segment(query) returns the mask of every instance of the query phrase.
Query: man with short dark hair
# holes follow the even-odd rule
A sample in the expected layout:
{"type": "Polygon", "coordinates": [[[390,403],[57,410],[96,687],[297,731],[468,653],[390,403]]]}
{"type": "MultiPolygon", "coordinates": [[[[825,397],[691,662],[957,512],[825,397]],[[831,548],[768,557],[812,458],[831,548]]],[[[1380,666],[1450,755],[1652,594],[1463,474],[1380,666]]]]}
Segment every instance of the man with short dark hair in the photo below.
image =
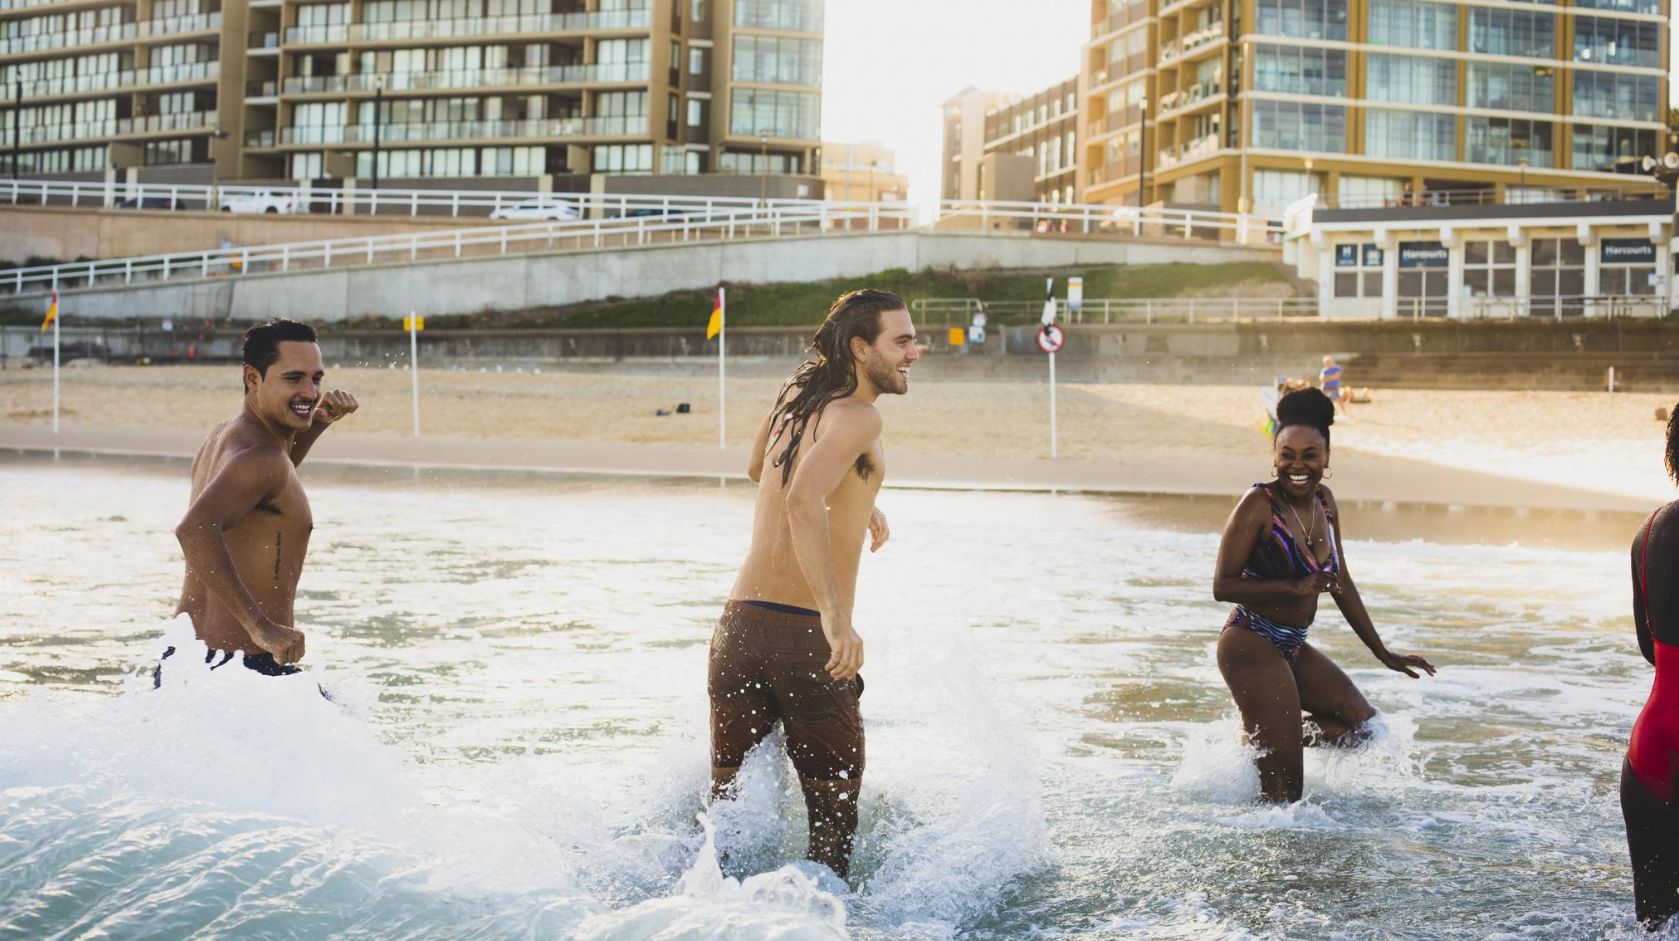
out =
{"type": "Polygon", "coordinates": [[[197,635],[211,652],[206,661],[218,668],[242,652],[244,667],[270,676],[298,673],[295,663],[305,655],[305,637],[294,625],[293,604],[312,524],[310,507],[295,469],[326,428],[358,408],[355,398],[339,389],[323,394],[324,367],[313,327],[290,320],[274,320],[251,327],[245,334],[242,371],[245,394],[242,410],[213,429],[192,462],[191,504],[176,533],[186,558],[186,573],[178,610],[190,616],[197,635]]]}

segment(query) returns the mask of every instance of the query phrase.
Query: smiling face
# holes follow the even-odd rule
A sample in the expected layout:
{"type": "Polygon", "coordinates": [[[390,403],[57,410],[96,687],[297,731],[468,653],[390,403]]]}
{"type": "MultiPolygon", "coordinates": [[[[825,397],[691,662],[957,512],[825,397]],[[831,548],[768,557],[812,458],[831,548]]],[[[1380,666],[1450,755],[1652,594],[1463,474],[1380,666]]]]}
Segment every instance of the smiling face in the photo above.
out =
{"type": "Polygon", "coordinates": [[[1323,434],[1317,429],[1306,425],[1290,425],[1279,432],[1275,440],[1274,461],[1280,487],[1287,494],[1298,497],[1309,497],[1316,489],[1328,465],[1329,450],[1323,434]]]}
{"type": "Polygon", "coordinates": [[[317,343],[301,341],[281,341],[277,347],[278,358],[264,371],[259,372],[254,366],[246,365],[244,371],[247,404],[258,417],[268,424],[290,432],[306,431],[312,424],[314,410],[320,399],[324,370],[322,357],[317,343]]]}
{"type": "Polygon", "coordinates": [[[873,344],[866,344],[859,338],[853,339],[852,346],[860,377],[866,379],[879,394],[904,394],[908,391],[910,367],[922,356],[915,341],[916,333],[908,311],[904,309],[882,311],[879,315],[880,331],[873,344]]]}

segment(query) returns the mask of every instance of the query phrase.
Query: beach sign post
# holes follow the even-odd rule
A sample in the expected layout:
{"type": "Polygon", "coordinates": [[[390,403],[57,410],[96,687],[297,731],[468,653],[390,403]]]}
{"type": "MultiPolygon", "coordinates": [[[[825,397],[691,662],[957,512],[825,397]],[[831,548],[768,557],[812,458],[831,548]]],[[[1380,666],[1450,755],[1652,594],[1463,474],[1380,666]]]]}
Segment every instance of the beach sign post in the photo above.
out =
{"type": "Polygon", "coordinates": [[[410,336],[410,363],[412,410],[412,432],[415,437],[420,437],[420,420],[417,345],[417,333],[424,329],[424,319],[411,309],[410,313],[403,321],[403,326],[410,336]]]}
{"type": "Polygon", "coordinates": [[[1056,314],[1056,304],[1053,293],[1053,277],[1046,280],[1046,294],[1037,341],[1041,350],[1048,354],[1050,399],[1050,441],[1052,458],[1058,458],[1058,424],[1055,355],[1065,342],[1064,330],[1054,323],[1056,314]]]}
{"type": "Polygon", "coordinates": [[[54,289],[49,307],[41,327],[43,333],[50,325],[52,329],[53,351],[53,376],[52,433],[58,435],[60,428],[60,342],[59,319],[59,293],[54,289]]]}
{"type": "Polygon", "coordinates": [[[719,286],[707,330],[706,339],[718,338],[718,375],[719,405],[718,416],[719,450],[725,449],[726,445],[725,331],[726,322],[726,306],[725,287],[719,286]]]}

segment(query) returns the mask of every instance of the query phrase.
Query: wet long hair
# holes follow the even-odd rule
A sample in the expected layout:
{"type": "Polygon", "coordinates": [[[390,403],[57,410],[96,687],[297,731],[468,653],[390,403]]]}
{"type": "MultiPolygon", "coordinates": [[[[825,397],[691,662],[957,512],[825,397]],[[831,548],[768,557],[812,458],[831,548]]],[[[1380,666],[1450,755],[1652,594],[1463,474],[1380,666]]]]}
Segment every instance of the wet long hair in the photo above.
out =
{"type": "Polygon", "coordinates": [[[1318,388],[1311,387],[1291,392],[1281,397],[1276,408],[1277,422],[1274,439],[1287,427],[1301,425],[1316,429],[1322,434],[1327,450],[1330,440],[1330,428],[1335,418],[1335,406],[1333,401],[1318,388]]]}
{"type": "Polygon", "coordinates": [[[834,302],[807,351],[814,355],[801,364],[783,387],[771,415],[772,436],[768,448],[772,452],[785,438],[785,446],[773,461],[773,466],[780,468],[783,488],[789,482],[793,463],[810,421],[829,403],[852,395],[858,387],[857,365],[851,351],[851,339],[860,338],[872,346],[882,330],[880,313],[907,308],[903,299],[894,292],[865,288],[843,294],[834,302]]]}

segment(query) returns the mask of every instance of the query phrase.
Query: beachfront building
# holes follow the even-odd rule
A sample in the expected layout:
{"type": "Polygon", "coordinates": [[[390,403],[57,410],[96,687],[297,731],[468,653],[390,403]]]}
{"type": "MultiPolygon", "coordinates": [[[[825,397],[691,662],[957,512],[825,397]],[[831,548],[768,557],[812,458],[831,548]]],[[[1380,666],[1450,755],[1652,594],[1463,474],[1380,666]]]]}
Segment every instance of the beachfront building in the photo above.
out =
{"type": "Polygon", "coordinates": [[[1645,157],[1659,158],[1672,147],[1665,134],[1669,32],[1666,0],[1462,0],[1091,0],[1092,28],[1081,69],[1082,117],[1079,174],[1086,201],[1276,212],[1314,193],[1326,204],[1352,206],[1429,202],[1484,202],[1510,197],[1542,199],[1559,190],[1641,188],[1650,182],[1630,175],[1645,157]]]}
{"type": "Polygon", "coordinates": [[[879,202],[901,201],[907,198],[907,178],[895,170],[896,152],[875,140],[861,143],[827,142],[822,143],[820,170],[826,198],[831,200],[879,202]]]}
{"type": "Polygon", "coordinates": [[[74,0],[0,0],[0,78],[7,92],[0,125],[10,131],[13,110],[22,109],[19,150],[0,157],[0,171],[19,175],[187,182],[351,178],[359,185],[482,186],[487,179],[579,191],[616,176],[658,177],[660,192],[730,192],[772,196],[817,195],[824,0],[74,0]]]}
{"type": "Polygon", "coordinates": [[[1559,199],[1525,203],[1349,208],[1301,205],[1290,211],[1285,225],[1284,255],[1302,277],[1316,281],[1318,309],[1328,317],[1559,318],[1632,315],[1660,317],[1679,304],[1675,283],[1673,196],[1653,188],[1613,200],[1559,199]]]}
{"type": "Polygon", "coordinates": [[[1010,95],[966,89],[945,104],[943,183],[943,199],[994,199],[1057,203],[1076,202],[1077,77],[1073,77],[1030,95],[1010,95]]]}

